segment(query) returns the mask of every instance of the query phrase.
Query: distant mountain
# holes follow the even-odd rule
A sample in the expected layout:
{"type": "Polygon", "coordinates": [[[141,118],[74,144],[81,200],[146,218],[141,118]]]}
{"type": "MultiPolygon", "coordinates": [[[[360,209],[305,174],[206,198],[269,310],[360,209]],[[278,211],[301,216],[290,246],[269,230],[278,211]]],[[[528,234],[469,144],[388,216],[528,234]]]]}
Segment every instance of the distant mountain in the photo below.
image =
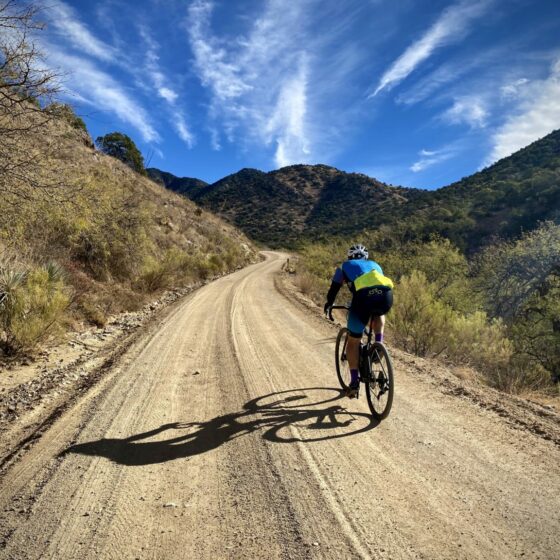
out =
{"type": "Polygon", "coordinates": [[[486,244],[496,237],[507,238],[516,237],[524,230],[532,230],[540,221],[549,220],[560,223],[560,129],[481,171],[439,190],[424,192],[412,202],[401,217],[407,219],[407,229],[424,236],[430,233],[438,233],[450,238],[460,246],[471,250],[486,244]]]}
{"type": "Polygon", "coordinates": [[[181,179],[155,169],[148,170],[149,175],[176,192],[181,192],[202,206],[222,216],[256,240],[274,247],[290,247],[302,241],[340,235],[352,236],[366,229],[372,230],[385,224],[405,237],[426,238],[435,233],[448,237],[465,250],[472,251],[496,237],[516,237],[521,231],[532,229],[542,220],[560,221],[560,130],[555,132],[481,171],[448,186],[434,191],[389,186],[365,175],[345,172],[323,165],[295,165],[267,173],[254,169],[243,169],[210,185],[196,179],[181,179]]]}
{"type": "Polygon", "coordinates": [[[154,168],[147,168],[146,171],[149,177],[154,181],[166,187],[166,188],[175,192],[189,196],[187,193],[196,192],[197,190],[201,190],[209,184],[199,179],[186,177],[182,178],[177,177],[170,173],[154,168]]]}
{"type": "MultiPolygon", "coordinates": [[[[390,214],[392,209],[408,201],[404,194],[413,197],[420,192],[389,186],[365,175],[345,172],[323,165],[295,165],[267,173],[254,169],[244,169],[203,188],[194,186],[183,190],[184,194],[202,206],[218,214],[239,227],[255,240],[277,247],[292,245],[303,238],[317,238],[338,234],[350,234],[382,223],[390,214]],[[375,217],[370,211],[376,208],[375,217]]],[[[180,178],[170,184],[177,184],[180,178]]]]}

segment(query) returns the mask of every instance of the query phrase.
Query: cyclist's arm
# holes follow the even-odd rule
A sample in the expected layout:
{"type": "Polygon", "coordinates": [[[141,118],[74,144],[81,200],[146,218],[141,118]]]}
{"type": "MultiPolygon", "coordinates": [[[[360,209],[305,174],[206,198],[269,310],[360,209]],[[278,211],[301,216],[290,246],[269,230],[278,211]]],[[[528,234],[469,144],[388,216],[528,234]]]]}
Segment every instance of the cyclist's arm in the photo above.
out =
{"type": "Polygon", "coordinates": [[[337,295],[345,280],[341,268],[337,268],[334,275],[328,292],[326,297],[326,301],[328,306],[332,306],[334,303],[337,295]]]}

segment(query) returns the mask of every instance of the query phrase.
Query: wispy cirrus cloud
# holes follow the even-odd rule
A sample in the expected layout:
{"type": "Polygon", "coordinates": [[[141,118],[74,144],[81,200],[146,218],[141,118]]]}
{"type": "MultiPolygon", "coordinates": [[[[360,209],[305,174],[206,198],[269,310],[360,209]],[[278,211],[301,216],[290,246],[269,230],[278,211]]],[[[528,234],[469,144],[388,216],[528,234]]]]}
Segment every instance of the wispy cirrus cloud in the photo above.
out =
{"type": "Polygon", "coordinates": [[[510,99],[518,97],[521,91],[522,87],[526,85],[530,81],[526,78],[519,78],[502,86],[500,89],[501,94],[503,98],[510,99]]]}
{"type": "Polygon", "coordinates": [[[492,138],[492,150],[484,164],[488,165],[515,152],[560,127],[560,57],[553,64],[548,77],[542,80],[535,80],[530,83],[523,82],[523,96],[516,110],[494,134],[492,138]]]}
{"type": "MultiPolygon", "coordinates": [[[[202,84],[209,89],[212,95],[210,114],[215,120],[220,119],[227,139],[232,142],[240,126],[254,140],[275,145],[275,161],[278,166],[304,161],[309,157],[311,143],[307,126],[308,106],[307,88],[308,74],[305,50],[299,47],[295,39],[301,32],[303,3],[286,3],[279,0],[267,0],[261,15],[256,18],[246,34],[240,35],[226,42],[212,34],[211,21],[214,4],[207,0],[195,0],[188,9],[188,33],[197,72],[202,84]]],[[[215,148],[222,145],[213,126],[212,143],[215,148]]]]}
{"type": "Polygon", "coordinates": [[[453,157],[458,153],[455,145],[451,145],[437,150],[430,150],[422,149],[418,154],[421,158],[411,165],[410,170],[417,174],[433,166],[445,162],[453,157]]]}
{"type": "Polygon", "coordinates": [[[142,106],[128,94],[126,90],[113,78],[107,73],[99,69],[96,65],[86,58],[68,54],[55,47],[46,45],[46,50],[49,62],[66,72],[66,93],[72,97],[76,97],[81,101],[106,112],[115,114],[120,119],[138,130],[145,142],[157,142],[160,138],[152,123],[148,114],[142,106]]]}
{"type": "Polygon", "coordinates": [[[282,167],[301,160],[302,154],[307,157],[310,153],[305,126],[307,99],[306,93],[307,83],[306,62],[302,59],[298,73],[291,79],[284,83],[278,97],[274,112],[266,124],[266,133],[268,137],[268,142],[275,141],[277,146],[275,159],[278,166],[282,167]]]}
{"type": "Polygon", "coordinates": [[[195,64],[202,82],[205,86],[210,87],[218,100],[235,99],[252,88],[241,77],[242,68],[232,60],[225,48],[221,47],[218,40],[211,35],[210,28],[210,19],[213,9],[213,3],[205,0],[195,0],[189,8],[189,37],[194,56],[195,64]]]}
{"type": "Polygon", "coordinates": [[[453,105],[442,114],[441,118],[446,122],[453,124],[466,124],[472,128],[485,128],[489,114],[485,102],[480,96],[472,95],[468,95],[455,99],[453,105]]]}
{"type": "Polygon", "coordinates": [[[447,8],[421,38],[408,47],[395,61],[382,76],[377,87],[368,97],[373,97],[385,89],[390,89],[403,80],[410,74],[424,61],[430,57],[435,50],[445,45],[461,40],[468,32],[473,21],[483,15],[489,7],[491,0],[464,0],[448,8],[447,8]]]}
{"type": "Polygon", "coordinates": [[[51,26],[56,30],[57,34],[65,40],[69,42],[77,49],[89,55],[101,60],[110,62],[115,60],[117,53],[113,48],[97,38],[90,32],[86,25],[82,23],[73,8],[60,0],[56,0],[53,2],[49,2],[46,12],[51,26]]]}
{"type": "Polygon", "coordinates": [[[47,38],[40,37],[40,43],[46,55],[48,64],[60,70],[64,76],[65,96],[110,114],[116,115],[120,120],[138,130],[145,142],[158,142],[160,138],[147,111],[122,83],[104,68],[127,68],[123,62],[124,58],[116,49],[96,36],[79,17],[74,8],[61,0],[53,0],[44,11],[49,23],[47,38]]]}
{"type": "Polygon", "coordinates": [[[186,143],[189,148],[193,147],[195,142],[195,138],[188,125],[185,116],[184,111],[178,107],[177,102],[179,95],[171,85],[169,80],[160,67],[160,58],[158,52],[161,46],[153,38],[146,27],[140,26],[139,31],[147,47],[145,54],[145,70],[158,96],[166,102],[171,115],[171,123],[181,140],[186,143]]]}

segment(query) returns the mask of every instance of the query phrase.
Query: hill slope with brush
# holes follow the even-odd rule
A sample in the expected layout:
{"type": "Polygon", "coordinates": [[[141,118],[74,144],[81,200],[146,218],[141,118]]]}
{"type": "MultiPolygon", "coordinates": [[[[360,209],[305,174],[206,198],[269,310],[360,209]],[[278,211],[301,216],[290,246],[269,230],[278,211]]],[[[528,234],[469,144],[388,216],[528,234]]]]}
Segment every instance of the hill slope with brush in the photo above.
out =
{"type": "Polygon", "coordinates": [[[154,293],[167,288],[175,288],[232,270],[255,258],[255,252],[247,238],[233,227],[198,207],[194,203],[135,172],[120,161],[95,150],[86,131],[74,127],[68,119],[53,119],[43,132],[41,145],[33,147],[38,167],[46,174],[57,175],[57,187],[42,190],[31,187],[20,188],[15,197],[0,198],[0,294],[3,302],[0,306],[0,353],[10,354],[34,347],[40,340],[55,334],[56,327],[86,323],[103,324],[110,314],[139,307],[154,293]]]}
{"type": "Polygon", "coordinates": [[[374,229],[384,225],[406,238],[426,239],[435,233],[447,237],[464,250],[473,251],[499,237],[516,237],[524,230],[531,230],[542,220],[560,221],[560,130],[555,132],[485,169],[446,187],[433,191],[390,186],[361,174],[344,172],[324,165],[295,165],[267,173],[254,169],[243,169],[210,185],[191,179],[183,180],[154,169],[150,172],[152,177],[165,176],[165,185],[184,194],[202,206],[223,217],[256,240],[277,247],[291,247],[303,240],[314,240],[343,235],[355,235],[366,229],[374,229]]]}

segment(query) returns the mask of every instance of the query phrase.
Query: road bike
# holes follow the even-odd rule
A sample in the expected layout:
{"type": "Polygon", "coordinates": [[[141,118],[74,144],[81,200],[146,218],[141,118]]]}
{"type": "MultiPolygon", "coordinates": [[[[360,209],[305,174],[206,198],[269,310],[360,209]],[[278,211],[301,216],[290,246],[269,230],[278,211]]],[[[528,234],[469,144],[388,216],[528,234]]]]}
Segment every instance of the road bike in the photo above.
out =
{"type": "MultiPolygon", "coordinates": [[[[367,400],[372,416],[378,420],[384,420],[389,414],[392,406],[394,391],[394,379],[392,362],[389,352],[383,343],[372,340],[373,326],[373,316],[364,332],[359,350],[359,369],[360,383],[364,384],[367,400]]],[[[347,342],[349,330],[344,326],[338,333],[335,348],[335,360],[337,376],[343,391],[348,391],[351,377],[350,370],[346,354],[347,342]]],[[[332,310],[337,309],[349,310],[349,306],[332,306],[329,311],[329,319],[333,321],[332,310]]]]}

